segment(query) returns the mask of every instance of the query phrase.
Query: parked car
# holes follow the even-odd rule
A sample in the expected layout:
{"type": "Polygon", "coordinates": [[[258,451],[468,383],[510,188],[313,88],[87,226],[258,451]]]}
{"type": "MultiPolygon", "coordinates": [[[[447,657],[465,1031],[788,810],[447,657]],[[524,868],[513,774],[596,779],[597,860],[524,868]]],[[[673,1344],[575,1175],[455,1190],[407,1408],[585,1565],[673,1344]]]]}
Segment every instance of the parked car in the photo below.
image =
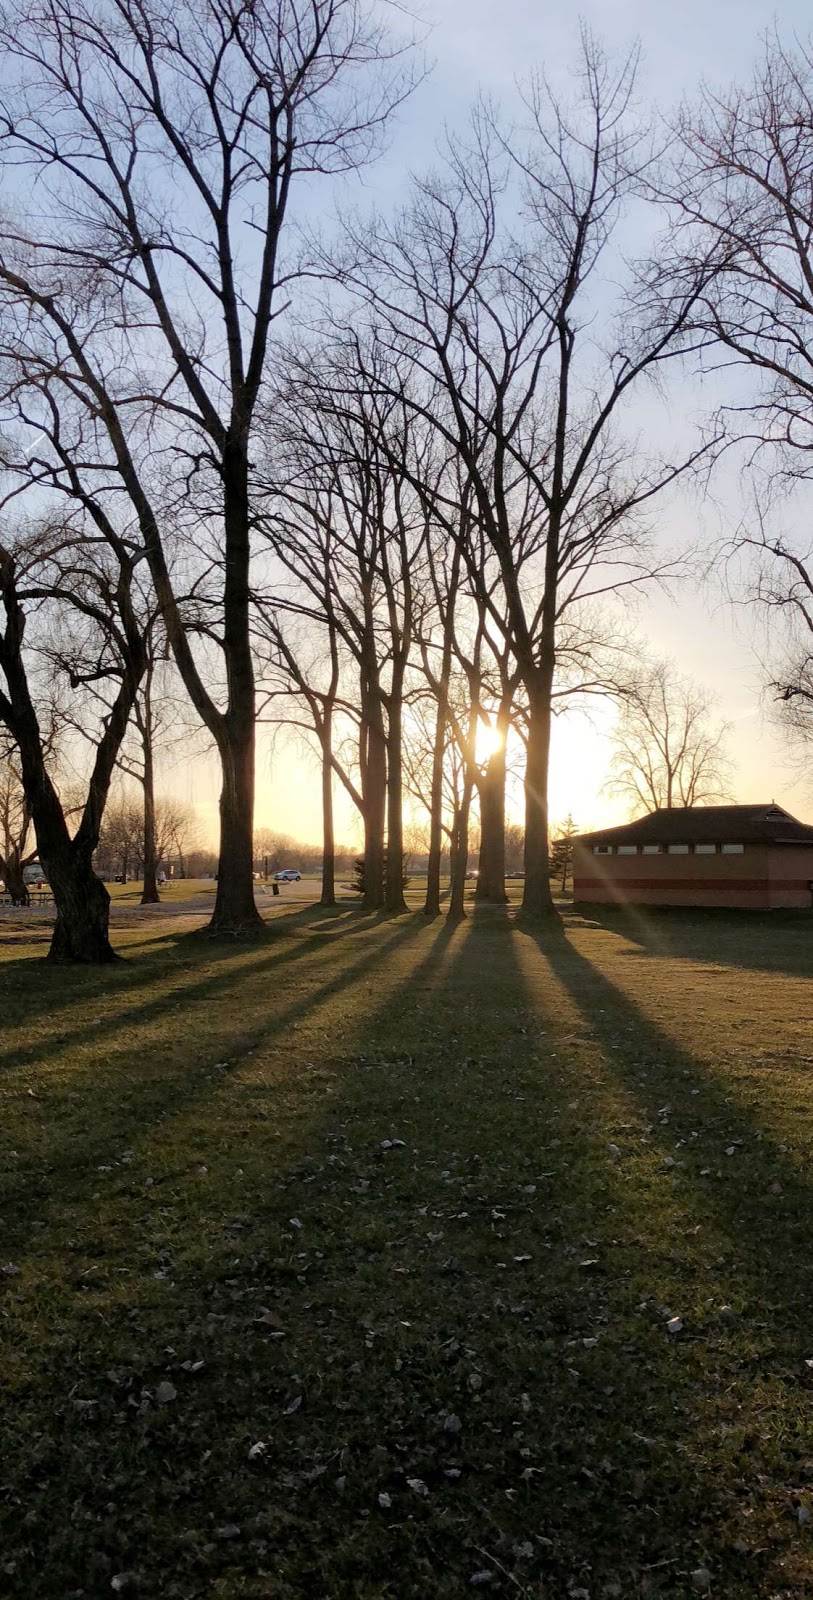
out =
{"type": "Polygon", "coordinates": [[[299,882],[301,879],[301,873],[296,869],[282,869],[274,874],[274,882],[299,882]]]}
{"type": "Polygon", "coordinates": [[[524,880],[525,876],[524,871],[514,871],[512,872],[506,872],[506,880],[524,880]]]}

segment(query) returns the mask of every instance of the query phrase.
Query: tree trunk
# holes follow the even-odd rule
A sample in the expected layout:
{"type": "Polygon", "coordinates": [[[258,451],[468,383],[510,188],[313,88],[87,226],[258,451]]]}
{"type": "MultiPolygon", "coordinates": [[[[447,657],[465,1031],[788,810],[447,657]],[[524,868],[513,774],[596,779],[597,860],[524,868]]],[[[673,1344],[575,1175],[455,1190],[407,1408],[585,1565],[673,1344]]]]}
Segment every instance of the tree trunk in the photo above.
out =
{"type": "Polygon", "coordinates": [[[13,846],[0,865],[2,869],[0,875],[2,875],[6,890],[10,896],[14,906],[25,907],[30,904],[30,894],[24,876],[22,863],[19,850],[13,846]]]}
{"type": "Polygon", "coordinates": [[[448,873],[450,886],[455,877],[455,867],[458,851],[458,835],[459,805],[457,805],[453,813],[449,837],[448,860],[448,873]]]}
{"type": "Polygon", "coordinates": [[[221,745],[222,784],[219,806],[221,832],[216,901],[208,931],[214,935],[244,936],[264,930],[265,925],[255,903],[253,871],[254,753],[253,717],[249,728],[242,722],[230,727],[221,745]]]}
{"type": "Polygon", "coordinates": [[[432,917],[440,914],[440,887],[443,851],[442,823],[444,767],[446,751],[446,736],[448,724],[448,693],[451,669],[451,631],[447,629],[447,636],[444,641],[444,653],[437,693],[437,705],[434,737],[430,799],[430,822],[426,896],[423,914],[432,917]]]}
{"type": "Polygon", "coordinates": [[[388,911],[397,913],[407,910],[403,889],[403,804],[402,699],[402,676],[394,670],[389,705],[387,748],[387,838],[385,906],[388,911]]]}
{"type": "Polygon", "coordinates": [[[41,852],[55,898],[57,912],[48,959],[52,963],[110,964],[120,959],[110,944],[108,934],[110,897],[106,888],[87,863],[77,858],[67,862],[48,860],[48,850],[42,847],[41,852]]]}
{"type": "Polygon", "coordinates": [[[548,786],[551,731],[551,703],[552,671],[540,670],[537,680],[529,691],[529,718],[525,786],[525,881],[521,915],[531,918],[557,916],[551,891],[549,845],[548,786]]]}
{"type": "Polygon", "coordinates": [[[157,882],[157,863],[153,758],[151,748],[148,756],[145,746],[144,784],[144,877],[141,904],[152,904],[161,903],[157,882]]]}
{"type": "Polygon", "coordinates": [[[376,690],[365,694],[363,737],[365,748],[362,766],[362,790],[364,802],[364,853],[365,889],[363,905],[366,910],[381,910],[384,905],[384,872],[386,804],[387,800],[386,747],[380,696],[376,690]]]}
{"type": "Polygon", "coordinates": [[[141,904],[160,904],[157,877],[156,829],[155,805],[153,727],[151,697],[153,667],[151,663],[147,670],[144,687],[144,706],[141,733],[143,756],[144,859],[143,886],[141,904]]]}
{"type": "MultiPolygon", "coordinates": [[[[109,943],[109,894],[91,867],[113,767],[124,737],[144,665],[143,640],[127,607],[123,614],[131,654],[97,748],[82,817],[74,837],[70,835],[62,805],[47,770],[43,742],[22,657],[25,619],[18,597],[14,567],[9,564],[0,573],[6,622],[3,644],[3,668],[8,690],[7,723],[18,746],[26,799],[36,833],[38,853],[54,895],[57,915],[48,959],[57,962],[108,963],[119,959],[109,943]]],[[[122,584],[132,573],[122,569],[122,584]]]]}
{"type": "Polygon", "coordinates": [[[228,686],[228,710],[218,721],[216,735],[222,770],[222,783],[219,807],[221,829],[216,902],[208,931],[214,935],[241,937],[266,930],[254,898],[253,851],[255,761],[255,688],[250,629],[250,520],[246,431],[237,427],[225,446],[223,460],[225,549],[223,625],[223,644],[228,686]]]}
{"type": "Polygon", "coordinates": [[[476,900],[497,903],[506,903],[507,897],[505,886],[505,809],[506,751],[504,742],[492,753],[479,786],[481,839],[478,866],[478,879],[475,894],[476,900]]]}
{"type": "Polygon", "coordinates": [[[450,867],[450,897],[447,919],[450,923],[465,919],[465,887],[468,859],[469,835],[469,823],[472,789],[472,780],[468,776],[464,781],[463,797],[454,823],[450,867]]]}
{"type": "Polygon", "coordinates": [[[322,746],[322,807],[323,829],[323,861],[320,905],[327,907],[335,907],[335,830],[334,825],[332,747],[332,712],[326,705],[324,713],[321,742],[322,746]]]}
{"type": "Polygon", "coordinates": [[[429,842],[426,895],[423,913],[430,918],[440,914],[440,887],[442,856],[442,832],[443,778],[447,721],[447,710],[445,702],[445,692],[441,683],[438,695],[434,738],[430,800],[429,842]]]}

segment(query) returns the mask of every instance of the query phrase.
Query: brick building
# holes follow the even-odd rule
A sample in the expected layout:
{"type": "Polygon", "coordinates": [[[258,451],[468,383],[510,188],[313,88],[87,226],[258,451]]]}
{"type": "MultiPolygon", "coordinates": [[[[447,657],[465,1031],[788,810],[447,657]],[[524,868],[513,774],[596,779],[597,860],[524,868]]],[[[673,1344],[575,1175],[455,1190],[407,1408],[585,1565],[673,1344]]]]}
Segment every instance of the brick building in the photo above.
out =
{"type": "Polygon", "coordinates": [[[583,835],[574,840],[573,870],[574,902],[714,907],[775,908],[810,908],[813,903],[813,829],[772,804],[661,809],[625,825],[583,835]]]}

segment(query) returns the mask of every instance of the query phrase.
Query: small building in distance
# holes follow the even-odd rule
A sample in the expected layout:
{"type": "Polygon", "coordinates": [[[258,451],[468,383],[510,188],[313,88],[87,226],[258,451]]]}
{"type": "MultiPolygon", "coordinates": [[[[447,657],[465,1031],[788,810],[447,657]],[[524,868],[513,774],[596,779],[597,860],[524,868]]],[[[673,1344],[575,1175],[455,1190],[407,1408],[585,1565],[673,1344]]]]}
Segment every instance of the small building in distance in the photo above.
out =
{"type": "Polygon", "coordinates": [[[574,902],[700,907],[809,908],[813,905],[813,827],[802,823],[774,803],[661,809],[625,825],[582,835],[574,839],[573,864],[574,902]]]}

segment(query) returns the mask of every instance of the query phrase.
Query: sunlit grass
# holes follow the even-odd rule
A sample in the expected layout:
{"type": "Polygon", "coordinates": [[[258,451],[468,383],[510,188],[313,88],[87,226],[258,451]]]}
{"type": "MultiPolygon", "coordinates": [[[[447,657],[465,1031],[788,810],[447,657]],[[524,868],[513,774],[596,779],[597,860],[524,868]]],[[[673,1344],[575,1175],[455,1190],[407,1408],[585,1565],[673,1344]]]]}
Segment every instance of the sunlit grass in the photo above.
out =
{"type": "Polygon", "coordinates": [[[450,933],[442,923],[290,909],[265,945],[223,947],[159,919],[114,934],[128,962],[112,972],[55,972],[42,963],[43,941],[2,945],[5,1008],[0,1194],[4,1403],[0,1593],[64,1599],[126,1591],[152,1597],[455,1597],[468,1593],[690,1596],[706,1567],[720,1596],[806,1595],[813,1453],[809,1438],[811,1317],[808,1175],[813,1142],[809,932],[802,920],[581,920],[537,939],[496,912],[450,933]]]}

